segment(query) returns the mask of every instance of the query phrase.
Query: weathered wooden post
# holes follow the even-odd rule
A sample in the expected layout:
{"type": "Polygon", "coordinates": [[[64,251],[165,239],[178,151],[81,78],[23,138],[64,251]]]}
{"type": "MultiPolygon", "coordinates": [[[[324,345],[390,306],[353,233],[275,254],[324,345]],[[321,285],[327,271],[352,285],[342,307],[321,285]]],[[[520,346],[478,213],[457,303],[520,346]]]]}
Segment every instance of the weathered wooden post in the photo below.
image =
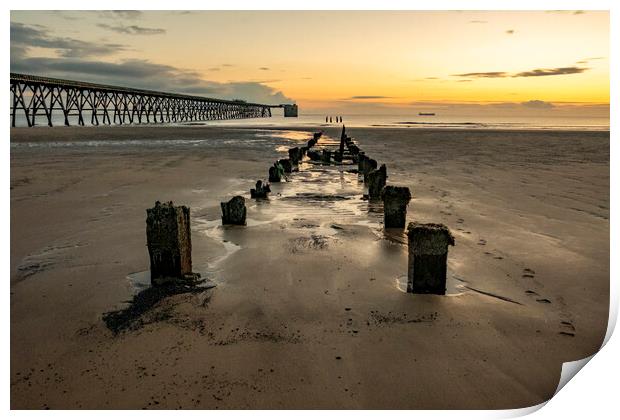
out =
{"type": "Polygon", "coordinates": [[[382,164],[379,169],[371,170],[368,174],[368,183],[369,199],[374,200],[380,199],[383,188],[386,184],[387,174],[386,164],[382,164]]]}
{"type": "Polygon", "coordinates": [[[446,281],[448,246],[455,244],[454,238],[446,225],[433,223],[423,224],[413,222],[408,224],[408,275],[407,292],[412,293],[439,294],[444,296],[446,289],[446,281]]]}
{"type": "Polygon", "coordinates": [[[281,182],[281,179],[284,175],[284,169],[282,165],[277,161],[276,161],[273,166],[269,168],[269,182],[281,182]]]}
{"type": "Polygon", "coordinates": [[[300,147],[295,147],[288,150],[289,157],[289,161],[290,159],[292,165],[298,165],[298,164],[301,159],[300,147]]]}
{"type": "Polygon", "coordinates": [[[358,161],[357,159],[358,167],[358,174],[363,174],[367,157],[366,158],[365,152],[361,151],[358,154],[358,161]]]}
{"type": "Polygon", "coordinates": [[[292,163],[291,163],[290,159],[280,159],[278,162],[282,167],[284,171],[284,173],[291,173],[293,169],[292,163]]]}
{"type": "Polygon", "coordinates": [[[384,204],[384,228],[404,228],[406,223],[407,207],[411,199],[411,194],[408,187],[389,186],[385,186],[380,194],[384,204]]]}
{"type": "Polygon", "coordinates": [[[147,210],[146,228],[147,244],[150,260],[150,266],[151,282],[158,285],[160,280],[167,278],[176,278],[181,279],[188,275],[192,274],[190,214],[189,208],[185,206],[174,206],[171,201],[163,204],[157,201],[154,207],[147,210]]]}
{"type": "Polygon", "coordinates": [[[330,163],[331,161],[331,151],[327,149],[323,149],[322,151],[322,155],[321,160],[325,163],[330,163]]]}
{"type": "Polygon", "coordinates": [[[345,131],[345,127],[343,124],[342,130],[339,149],[340,155],[341,156],[344,154],[345,142],[347,138],[347,136],[345,131]]]}
{"type": "Polygon", "coordinates": [[[364,183],[368,183],[368,174],[373,170],[377,169],[378,164],[376,160],[369,158],[368,157],[365,161],[364,169],[363,171],[363,175],[364,183]]]}
{"type": "Polygon", "coordinates": [[[222,224],[245,225],[246,223],[246,212],[245,199],[241,196],[235,196],[227,202],[221,202],[222,216],[222,224]]]}
{"type": "Polygon", "coordinates": [[[263,183],[263,181],[259,179],[256,183],[255,188],[250,189],[251,198],[267,198],[269,192],[271,192],[269,183],[263,183]]]}

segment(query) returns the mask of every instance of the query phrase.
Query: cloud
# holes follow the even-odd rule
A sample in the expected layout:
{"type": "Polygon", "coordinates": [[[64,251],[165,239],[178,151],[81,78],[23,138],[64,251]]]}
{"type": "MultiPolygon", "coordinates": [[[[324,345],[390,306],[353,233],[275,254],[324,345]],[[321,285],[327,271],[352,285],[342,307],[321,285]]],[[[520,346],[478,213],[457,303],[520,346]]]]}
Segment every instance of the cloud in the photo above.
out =
{"type": "Polygon", "coordinates": [[[222,64],[221,67],[234,67],[234,65],[232,64],[222,64]]]}
{"type": "Polygon", "coordinates": [[[110,10],[108,11],[100,11],[99,14],[102,17],[112,19],[126,19],[133,20],[141,18],[143,13],[141,11],[133,10],[110,10]]]}
{"type": "Polygon", "coordinates": [[[371,95],[358,95],[356,96],[352,96],[341,100],[358,100],[377,99],[386,99],[393,98],[389,96],[371,95]]]}
{"type": "Polygon", "coordinates": [[[586,12],[582,10],[547,10],[546,13],[565,14],[569,14],[569,13],[573,15],[578,15],[585,14],[586,12]]]}
{"type": "Polygon", "coordinates": [[[529,71],[517,73],[511,77],[532,77],[545,76],[562,75],[582,73],[589,69],[584,67],[576,67],[567,67],[544,69],[536,69],[529,71]]]}
{"type": "Polygon", "coordinates": [[[208,71],[212,71],[213,72],[222,70],[218,67],[212,67],[208,69],[208,71]]]}
{"type": "Polygon", "coordinates": [[[85,41],[68,37],[60,37],[52,36],[49,31],[45,27],[38,25],[27,25],[20,23],[11,22],[10,31],[11,55],[25,55],[31,48],[35,47],[54,50],[59,56],[66,57],[89,57],[110,55],[126,49],[125,45],[105,42],[97,43],[85,41]]]}
{"type": "Polygon", "coordinates": [[[586,64],[590,61],[599,60],[606,58],[604,57],[590,57],[576,62],[576,64],[586,64]]]}
{"type": "Polygon", "coordinates": [[[259,67],[259,70],[266,71],[270,70],[270,68],[266,67],[259,67]]]}
{"type": "Polygon", "coordinates": [[[515,30],[511,29],[507,30],[506,29],[505,33],[511,35],[515,33],[515,30]]]}
{"type": "Polygon", "coordinates": [[[530,108],[541,109],[549,109],[554,108],[554,107],[553,103],[540,100],[530,100],[525,102],[521,102],[520,105],[530,108]]]}
{"type": "Polygon", "coordinates": [[[460,77],[464,77],[485,78],[496,78],[509,77],[507,72],[473,72],[471,73],[455,74],[451,76],[460,77]]]}
{"type": "Polygon", "coordinates": [[[162,34],[166,33],[166,30],[162,28],[153,28],[143,27],[136,25],[117,25],[115,26],[102,23],[96,26],[113,31],[118,33],[134,35],[155,35],[162,34]]]}
{"type": "Polygon", "coordinates": [[[488,23],[488,21],[482,20],[470,20],[469,23],[472,24],[484,24],[488,23]]]}
{"type": "Polygon", "coordinates": [[[428,77],[424,78],[424,80],[437,80],[440,78],[436,77],[428,77]]]}
{"type": "Polygon", "coordinates": [[[548,68],[538,69],[510,74],[506,72],[477,72],[457,74],[450,75],[454,77],[475,78],[504,78],[513,77],[511,78],[526,77],[551,76],[582,73],[590,69],[586,67],[580,67],[572,66],[570,67],[548,68]]]}
{"type": "Polygon", "coordinates": [[[468,79],[459,79],[461,80],[457,80],[457,82],[471,82],[474,80],[468,79]]]}
{"type": "Polygon", "coordinates": [[[34,74],[43,74],[47,76],[143,89],[213,97],[224,99],[235,99],[239,98],[249,102],[271,104],[288,103],[295,102],[286,96],[282,92],[258,82],[247,82],[241,81],[222,83],[205,80],[197,72],[178,68],[170,65],[156,63],[146,60],[130,59],[117,62],[108,62],[76,58],[22,57],[12,57],[11,64],[11,72],[34,74]]]}

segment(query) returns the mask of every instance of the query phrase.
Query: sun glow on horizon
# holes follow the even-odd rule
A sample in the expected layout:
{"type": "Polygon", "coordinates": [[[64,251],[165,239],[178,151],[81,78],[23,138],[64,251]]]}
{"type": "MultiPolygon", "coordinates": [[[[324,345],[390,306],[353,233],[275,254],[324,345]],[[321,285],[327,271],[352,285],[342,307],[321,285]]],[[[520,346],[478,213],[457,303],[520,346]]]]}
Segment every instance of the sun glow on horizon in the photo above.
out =
{"type": "Polygon", "coordinates": [[[272,11],[232,12],[210,11],[177,12],[150,11],[131,13],[72,11],[12,11],[11,16],[11,70],[74,79],[192,93],[208,96],[268,101],[295,100],[302,108],[319,110],[352,106],[360,108],[385,107],[404,107],[424,103],[454,105],[524,104],[532,109],[580,109],[599,105],[603,112],[609,102],[609,12],[588,12],[582,13],[533,11],[342,11],[308,12],[272,11]]]}

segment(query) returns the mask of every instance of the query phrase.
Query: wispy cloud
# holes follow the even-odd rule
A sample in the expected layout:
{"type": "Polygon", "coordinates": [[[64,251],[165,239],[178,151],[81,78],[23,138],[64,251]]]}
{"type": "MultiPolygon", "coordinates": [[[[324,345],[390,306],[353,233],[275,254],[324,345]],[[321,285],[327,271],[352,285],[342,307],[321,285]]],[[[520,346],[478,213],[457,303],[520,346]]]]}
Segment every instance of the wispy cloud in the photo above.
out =
{"type": "Polygon", "coordinates": [[[99,15],[102,17],[112,19],[126,19],[133,20],[141,18],[143,13],[137,10],[110,10],[106,11],[99,11],[99,15]]]}
{"type": "Polygon", "coordinates": [[[529,71],[522,72],[514,74],[512,77],[532,77],[545,76],[564,75],[582,73],[589,69],[585,67],[579,67],[573,66],[571,67],[550,68],[546,69],[536,69],[529,71]]]}
{"type": "Polygon", "coordinates": [[[484,20],[470,20],[469,23],[472,24],[485,24],[489,22],[485,20],[484,20]]]}
{"type": "Polygon", "coordinates": [[[373,95],[355,95],[357,96],[353,96],[346,98],[341,99],[344,100],[359,100],[378,99],[386,99],[393,98],[389,96],[373,95]]]}
{"type": "Polygon", "coordinates": [[[143,27],[136,25],[110,25],[103,23],[101,23],[96,26],[106,29],[119,33],[133,35],[152,35],[165,34],[166,30],[162,28],[153,28],[143,27]]]}
{"type": "Polygon", "coordinates": [[[549,109],[554,107],[553,103],[540,100],[528,100],[530,101],[521,102],[521,105],[529,108],[544,109],[549,109]]]}
{"type": "Polygon", "coordinates": [[[10,30],[11,42],[11,55],[25,55],[30,49],[35,47],[52,50],[62,57],[89,57],[110,55],[128,49],[125,45],[115,43],[97,42],[90,42],[68,37],[61,37],[53,36],[46,27],[38,25],[27,25],[20,23],[11,22],[10,30]]]}
{"type": "Polygon", "coordinates": [[[270,70],[270,68],[266,67],[259,67],[259,70],[266,71],[270,70]]]}
{"type": "Polygon", "coordinates": [[[582,10],[547,10],[546,13],[566,14],[578,15],[585,14],[586,12],[582,10]]]}
{"type": "Polygon", "coordinates": [[[507,30],[506,29],[505,33],[511,35],[515,33],[515,30],[511,29],[507,30]]]}
{"type": "Polygon", "coordinates": [[[547,68],[533,69],[533,70],[514,73],[496,71],[492,72],[476,72],[457,74],[450,75],[454,77],[475,78],[509,78],[528,77],[551,76],[575,74],[582,73],[590,69],[586,67],[569,66],[571,67],[547,68]]]}
{"type": "Polygon", "coordinates": [[[451,76],[459,77],[463,77],[486,78],[498,78],[509,77],[508,73],[504,72],[473,72],[469,73],[455,74],[451,76]]]}

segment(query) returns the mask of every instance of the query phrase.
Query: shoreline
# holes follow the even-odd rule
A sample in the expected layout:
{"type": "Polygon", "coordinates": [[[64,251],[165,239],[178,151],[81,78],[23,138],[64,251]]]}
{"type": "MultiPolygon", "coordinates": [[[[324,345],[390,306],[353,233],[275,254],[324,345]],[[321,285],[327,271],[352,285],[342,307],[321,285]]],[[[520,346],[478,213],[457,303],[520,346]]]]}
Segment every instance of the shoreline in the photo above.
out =
{"type": "MultiPolygon", "coordinates": [[[[197,139],[209,134],[209,131],[216,131],[220,130],[231,131],[239,130],[244,131],[297,131],[310,132],[318,130],[325,130],[334,131],[333,136],[342,129],[342,125],[336,125],[325,126],[320,124],[303,126],[298,125],[274,126],[248,126],[244,125],[232,126],[204,125],[170,126],[153,124],[149,125],[100,126],[42,127],[30,128],[26,127],[10,128],[10,143],[45,141],[74,141],[105,140],[109,136],[114,136],[114,141],[131,139],[140,140],[156,139],[161,140],[197,139]],[[92,137],[87,139],[83,138],[85,134],[92,137]],[[138,139],[136,135],[143,136],[138,139]]],[[[591,133],[609,136],[610,130],[565,130],[543,129],[479,129],[427,128],[412,128],[411,132],[420,134],[437,132],[441,133],[482,134],[499,134],[503,133],[530,134],[546,133],[551,134],[562,134],[591,133]]],[[[363,127],[347,126],[345,121],[344,125],[351,131],[366,130],[407,130],[407,127],[363,127]]]]}

